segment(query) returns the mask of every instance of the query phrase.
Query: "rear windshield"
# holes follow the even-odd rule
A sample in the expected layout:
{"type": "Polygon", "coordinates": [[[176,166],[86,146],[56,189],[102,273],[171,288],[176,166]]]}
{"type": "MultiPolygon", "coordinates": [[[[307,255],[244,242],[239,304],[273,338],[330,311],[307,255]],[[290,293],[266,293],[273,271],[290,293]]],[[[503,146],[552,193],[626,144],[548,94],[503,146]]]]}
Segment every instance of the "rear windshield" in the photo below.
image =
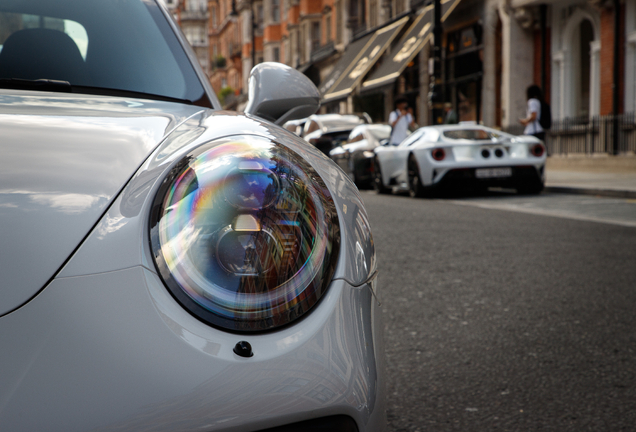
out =
{"type": "Polygon", "coordinates": [[[0,80],[42,80],[67,81],[74,89],[84,87],[87,93],[91,93],[90,88],[128,91],[189,101],[204,106],[211,106],[204,89],[184,50],[159,7],[154,2],[143,0],[1,0],[0,5],[0,80]]]}
{"type": "Polygon", "coordinates": [[[351,115],[335,115],[333,116],[327,116],[320,118],[322,125],[329,130],[330,129],[341,129],[348,128],[353,129],[357,125],[363,122],[359,117],[351,115]]]}
{"type": "Polygon", "coordinates": [[[457,140],[474,140],[472,141],[490,140],[494,137],[488,132],[484,130],[480,129],[458,129],[454,130],[443,131],[443,134],[445,138],[457,140]]]}
{"type": "Polygon", "coordinates": [[[385,139],[389,137],[391,133],[391,127],[387,125],[388,126],[369,127],[368,131],[373,137],[379,141],[380,140],[385,139]]]}

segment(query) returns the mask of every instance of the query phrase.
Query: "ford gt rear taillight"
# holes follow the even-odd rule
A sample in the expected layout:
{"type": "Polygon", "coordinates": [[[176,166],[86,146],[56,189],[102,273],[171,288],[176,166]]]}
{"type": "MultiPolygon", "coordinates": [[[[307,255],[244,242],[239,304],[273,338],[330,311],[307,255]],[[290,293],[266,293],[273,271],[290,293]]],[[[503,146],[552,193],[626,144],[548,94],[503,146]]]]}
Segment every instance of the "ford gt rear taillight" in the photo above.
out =
{"type": "Polygon", "coordinates": [[[339,246],[339,226],[335,205],[323,181],[310,164],[289,148],[264,138],[246,136],[218,140],[204,145],[191,152],[172,168],[156,195],[150,221],[151,244],[157,268],[168,289],[185,308],[202,321],[228,330],[250,332],[269,330],[288,324],[309,311],[325,293],[333,277],[339,246]]]}
{"type": "Polygon", "coordinates": [[[546,148],[542,145],[544,144],[535,144],[530,148],[530,152],[533,156],[538,157],[539,157],[543,156],[545,149],[546,148]]]}
{"type": "Polygon", "coordinates": [[[442,148],[436,148],[432,150],[431,154],[434,160],[439,161],[443,161],[446,155],[446,154],[445,150],[442,148]]]}

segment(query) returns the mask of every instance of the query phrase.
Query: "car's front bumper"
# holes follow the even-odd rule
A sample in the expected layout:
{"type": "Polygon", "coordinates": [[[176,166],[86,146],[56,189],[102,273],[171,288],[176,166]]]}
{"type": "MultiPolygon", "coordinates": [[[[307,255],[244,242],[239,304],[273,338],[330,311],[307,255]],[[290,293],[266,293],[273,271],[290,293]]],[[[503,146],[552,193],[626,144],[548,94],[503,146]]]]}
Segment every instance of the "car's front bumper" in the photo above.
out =
{"type": "Polygon", "coordinates": [[[379,310],[370,285],[355,288],[341,280],[335,280],[326,295],[312,312],[299,321],[278,331],[257,335],[234,334],[215,329],[197,320],[174,301],[155,272],[143,266],[136,266],[125,270],[56,279],[33,300],[15,312],[0,318],[0,422],[3,431],[49,431],[118,430],[173,431],[199,430],[212,431],[255,431],[318,418],[342,415],[352,418],[360,431],[381,431],[386,425],[384,401],[383,348],[379,310]],[[247,340],[253,347],[254,357],[244,359],[233,353],[235,343],[247,340]]]}

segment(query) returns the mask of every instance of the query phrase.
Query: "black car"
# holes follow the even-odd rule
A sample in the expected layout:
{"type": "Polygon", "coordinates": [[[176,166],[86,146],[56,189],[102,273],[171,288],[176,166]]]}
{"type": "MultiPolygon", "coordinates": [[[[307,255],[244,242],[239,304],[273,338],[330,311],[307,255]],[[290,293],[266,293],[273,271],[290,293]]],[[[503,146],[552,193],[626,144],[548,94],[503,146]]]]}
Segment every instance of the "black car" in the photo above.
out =
{"type": "Polygon", "coordinates": [[[360,115],[354,114],[343,115],[339,114],[324,114],[320,115],[313,115],[308,118],[304,126],[303,136],[305,140],[312,144],[326,155],[335,147],[347,141],[352,130],[357,126],[361,124],[370,123],[370,118],[365,114],[360,115]]]}

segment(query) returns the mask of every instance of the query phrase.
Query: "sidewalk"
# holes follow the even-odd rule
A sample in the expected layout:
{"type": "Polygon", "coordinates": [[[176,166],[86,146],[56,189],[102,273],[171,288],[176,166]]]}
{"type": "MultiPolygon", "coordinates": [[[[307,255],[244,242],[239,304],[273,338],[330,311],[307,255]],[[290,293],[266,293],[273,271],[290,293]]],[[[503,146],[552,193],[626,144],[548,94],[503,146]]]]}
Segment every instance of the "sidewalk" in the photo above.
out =
{"type": "Polygon", "coordinates": [[[605,155],[597,156],[577,155],[559,156],[548,157],[546,165],[546,191],[553,192],[587,194],[636,199],[636,156],[611,156],[605,155]]]}

